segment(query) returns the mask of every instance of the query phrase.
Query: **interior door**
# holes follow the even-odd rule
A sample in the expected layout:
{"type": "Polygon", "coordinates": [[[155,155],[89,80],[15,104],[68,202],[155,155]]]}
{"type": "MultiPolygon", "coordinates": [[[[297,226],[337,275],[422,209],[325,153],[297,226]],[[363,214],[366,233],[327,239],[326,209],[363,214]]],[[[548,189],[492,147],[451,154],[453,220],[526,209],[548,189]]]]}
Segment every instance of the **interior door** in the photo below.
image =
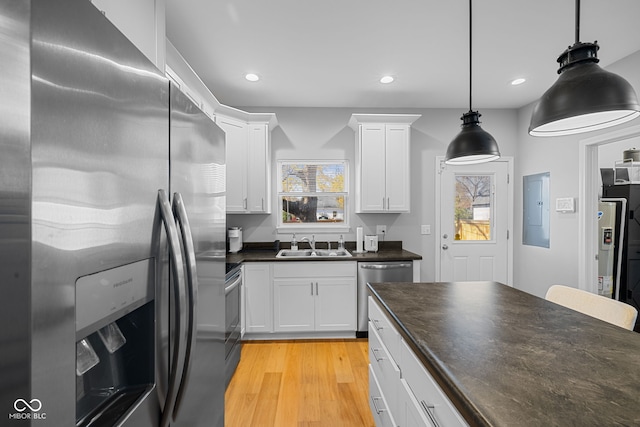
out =
{"type": "Polygon", "coordinates": [[[512,184],[509,179],[510,159],[501,160],[477,165],[453,166],[445,164],[440,158],[437,180],[439,193],[438,230],[437,268],[436,275],[438,281],[465,281],[488,280],[511,284],[509,231],[512,227],[512,184]]]}

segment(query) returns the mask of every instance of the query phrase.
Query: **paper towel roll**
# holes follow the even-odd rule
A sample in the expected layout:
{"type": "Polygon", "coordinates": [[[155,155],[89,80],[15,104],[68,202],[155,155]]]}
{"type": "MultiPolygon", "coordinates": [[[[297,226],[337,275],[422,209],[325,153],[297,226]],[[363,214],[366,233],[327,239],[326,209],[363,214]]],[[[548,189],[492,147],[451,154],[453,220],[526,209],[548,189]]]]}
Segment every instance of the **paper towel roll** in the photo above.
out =
{"type": "Polygon", "coordinates": [[[360,226],[356,228],[356,253],[362,253],[364,252],[363,247],[363,227],[360,226]]]}

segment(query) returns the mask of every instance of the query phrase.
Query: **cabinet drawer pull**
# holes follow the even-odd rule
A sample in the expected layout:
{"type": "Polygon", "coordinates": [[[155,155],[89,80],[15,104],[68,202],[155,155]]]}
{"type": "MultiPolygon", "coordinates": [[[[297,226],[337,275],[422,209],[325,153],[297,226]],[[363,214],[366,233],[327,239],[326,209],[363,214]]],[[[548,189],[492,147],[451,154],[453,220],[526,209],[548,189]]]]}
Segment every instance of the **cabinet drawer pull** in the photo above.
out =
{"type": "Polygon", "coordinates": [[[377,331],[379,331],[383,329],[383,327],[379,325],[379,320],[376,319],[372,319],[372,323],[377,331]]]}
{"type": "Polygon", "coordinates": [[[440,427],[435,417],[435,413],[434,412],[435,406],[433,405],[429,405],[423,400],[421,400],[420,403],[430,420],[434,427],[440,427]]]}
{"type": "Polygon", "coordinates": [[[314,295],[313,288],[313,282],[310,282],[311,289],[311,293],[312,297],[314,295]]]}
{"type": "Polygon", "coordinates": [[[372,396],[371,398],[374,409],[378,415],[382,413],[387,411],[387,409],[383,408],[378,408],[378,406],[376,403],[377,400],[382,400],[382,398],[380,397],[374,397],[372,396]]]}
{"type": "Polygon", "coordinates": [[[381,350],[377,348],[372,348],[372,352],[376,361],[379,362],[385,359],[384,357],[380,357],[378,356],[378,352],[381,350]]]}

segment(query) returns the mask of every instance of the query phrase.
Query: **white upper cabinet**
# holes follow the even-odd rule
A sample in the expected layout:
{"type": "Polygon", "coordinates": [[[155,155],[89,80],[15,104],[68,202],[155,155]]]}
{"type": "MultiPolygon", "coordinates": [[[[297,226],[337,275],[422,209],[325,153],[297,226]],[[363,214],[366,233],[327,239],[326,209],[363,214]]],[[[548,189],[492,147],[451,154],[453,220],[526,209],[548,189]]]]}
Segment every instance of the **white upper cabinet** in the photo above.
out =
{"type": "Polygon", "coordinates": [[[267,213],[271,213],[270,197],[271,171],[270,138],[270,134],[267,123],[248,123],[247,158],[247,207],[249,212],[267,213]]]}
{"type": "Polygon", "coordinates": [[[216,123],[225,131],[226,137],[226,208],[227,212],[246,212],[246,187],[247,189],[246,175],[247,127],[246,123],[219,115],[216,118],[216,123]]]}
{"type": "Polygon", "coordinates": [[[421,115],[387,114],[353,114],[349,124],[356,132],[357,153],[356,158],[356,213],[395,213],[410,212],[410,138],[411,124],[421,115]]]}
{"type": "Polygon", "coordinates": [[[271,121],[248,121],[225,116],[218,113],[216,117],[216,123],[226,132],[226,148],[227,192],[226,197],[227,213],[258,213],[262,214],[271,212],[271,171],[270,138],[271,121]]]}

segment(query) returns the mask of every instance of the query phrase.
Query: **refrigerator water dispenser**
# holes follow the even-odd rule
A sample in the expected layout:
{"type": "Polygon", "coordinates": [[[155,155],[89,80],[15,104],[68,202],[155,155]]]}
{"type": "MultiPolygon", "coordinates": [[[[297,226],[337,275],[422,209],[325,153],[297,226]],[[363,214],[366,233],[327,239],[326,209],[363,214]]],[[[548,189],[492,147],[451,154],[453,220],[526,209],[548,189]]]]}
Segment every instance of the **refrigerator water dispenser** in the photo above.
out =
{"type": "Polygon", "coordinates": [[[153,389],[154,381],[154,292],[154,259],[148,259],[79,278],[76,282],[76,426],[114,425],[153,389]]]}

